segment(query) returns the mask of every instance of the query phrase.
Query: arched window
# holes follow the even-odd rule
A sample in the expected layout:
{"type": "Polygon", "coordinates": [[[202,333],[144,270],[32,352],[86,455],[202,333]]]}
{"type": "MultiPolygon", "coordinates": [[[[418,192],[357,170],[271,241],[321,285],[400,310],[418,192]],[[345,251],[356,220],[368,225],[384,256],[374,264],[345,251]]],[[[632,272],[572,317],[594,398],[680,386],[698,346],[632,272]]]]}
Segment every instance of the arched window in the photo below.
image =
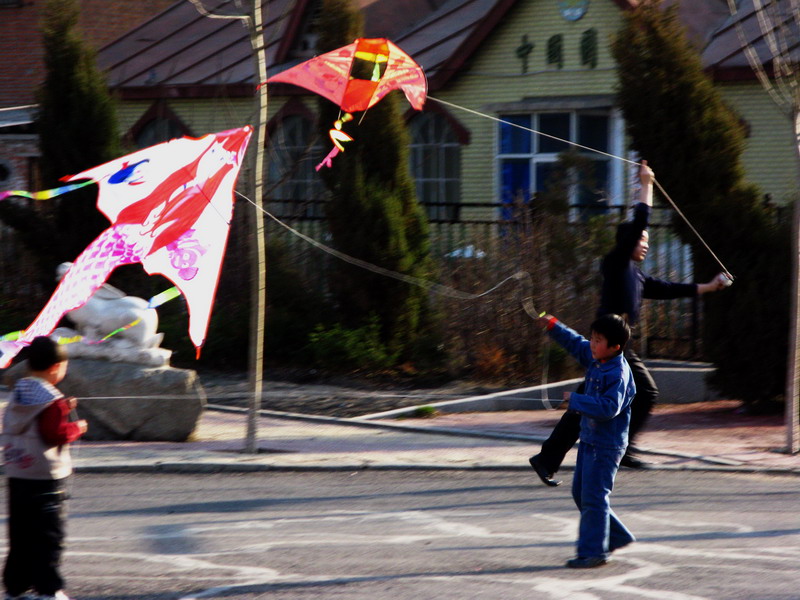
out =
{"type": "Polygon", "coordinates": [[[156,117],[145,123],[140,127],[134,138],[136,147],[140,149],[181,137],[184,135],[184,129],[181,124],[168,117],[156,117]]]}
{"type": "Polygon", "coordinates": [[[140,149],[185,136],[193,136],[193,133],[175,113],[164,100],[156,100],[143,114],[125,135],[125,142],[134,145],[140,149]]]}
{"type": "Polygon", "coordinates": [[[598,61],[598,37],[597,30],[592,28],[587,30],[582,33],[580,45],[581,63],[585,66],[592,68],[596,68],[598,61]]]}
{"type": "Polygon", "coordinates": [[[267,194],[271,199],[271,207],[279,216],[290,217],[320,217],[324,215],[323,202],[327,196],[325,187],[315,168],[324,155],[321,145],[315,143],[316,133],[311,120],[299,115],[287,115],[275,123],[271,130],[268,152],[269,156],[268,189],[267,194]]]}
{"type": "Polygon", "coordinates": [[[410,122],[411,143],[410,150],[411,171],[416,182],[417,200],[425,206],[429,219],[434,220],[454,221],[460,217],[460,188],[461,144],[449,120],[443,114],[432,112],[424,112],[415,116],[410,122]]]}
{"type": "Polygon", "coordinates": [[[13,169],[10,163],[0,158],[0,186],[2,186],[10,183],[13,173],[13,169]]]}
{"type": "Polygon", "coordinates": [[[563,34],[557,34],[549,37],[547,44],[547,61],[548,65],[561,69],[563,66],[563,34]]]}

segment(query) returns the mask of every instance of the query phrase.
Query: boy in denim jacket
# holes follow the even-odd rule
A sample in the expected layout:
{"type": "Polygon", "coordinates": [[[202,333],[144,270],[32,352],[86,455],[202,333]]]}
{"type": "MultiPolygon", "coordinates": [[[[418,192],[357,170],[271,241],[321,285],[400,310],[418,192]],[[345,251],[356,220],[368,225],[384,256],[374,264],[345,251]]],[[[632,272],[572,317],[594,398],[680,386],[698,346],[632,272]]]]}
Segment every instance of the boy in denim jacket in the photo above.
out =
{"type": "Polygon", "coordinates": [[[611,510],[609,500],[617,470],[628,443],[628,432],[630,420],[630,406],[636,390],[630,368],[622,353],[630,335],[630,328],[620,315],[605,315],[592,322],[590,340],[585,339],[550,315],[539,317],[539,323],[547,328],[550,335],[586,368],[584,393],[564,392],[564,400],[568,402],[568,410],[580,413],[580,442],[572,489],[573,498],[581,514],[576,557],[568,561],[566,566],[572,568],[590,568],[607,564],[611,552],[633,542],[635,538],[611,510]]]}

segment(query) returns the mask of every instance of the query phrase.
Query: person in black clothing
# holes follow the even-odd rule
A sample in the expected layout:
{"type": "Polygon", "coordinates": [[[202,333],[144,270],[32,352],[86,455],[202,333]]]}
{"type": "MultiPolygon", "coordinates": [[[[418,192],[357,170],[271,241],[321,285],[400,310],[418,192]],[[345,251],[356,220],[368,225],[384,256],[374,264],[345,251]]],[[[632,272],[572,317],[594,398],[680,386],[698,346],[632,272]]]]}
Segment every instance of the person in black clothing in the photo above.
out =
{"type": "MultiPolygon", "coordinates": [[[[640,200],[634,207],[632,220],[620,224],[617,229],[615,246],[604,258],[601,265],[602,283],[600,305],[596,315],[621,314],[633,330],[639,318],[642,298],[669,299],[694,296],[722,289],[729,281],[725,274],[720,274],[707,283],[694,284],[664,281],[645,275],[639,268],[649,249],[647,229],[652,206],[654,174],[643,160],[639,174],[641,183],[640,200]]],[[[658,396],[658,389],[644,363],[628,345],[623,353],[631,368],[637,392],[632,402],[628,449],[620,465],[632,468],[642,468],[646,465],[631,452],[635,437],[644,425],[658,396]]],[[[580,427],[580,414],[567,410],[543,445],[540,453],[529,458],[530,464],[545,484],[556,487],[561,482],[553,478],[567,453],[578,440],[580,427]]]]}

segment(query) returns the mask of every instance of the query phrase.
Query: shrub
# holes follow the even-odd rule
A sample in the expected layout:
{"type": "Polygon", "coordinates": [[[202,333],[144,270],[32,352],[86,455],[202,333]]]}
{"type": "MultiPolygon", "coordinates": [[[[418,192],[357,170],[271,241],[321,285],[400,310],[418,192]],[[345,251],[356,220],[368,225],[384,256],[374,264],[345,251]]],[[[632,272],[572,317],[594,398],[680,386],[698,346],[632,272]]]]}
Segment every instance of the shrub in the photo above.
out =
{"type": "Polygon", "coordinates": [[[309,337],[308,350],[320,368],[336,370],[379,370],[394,366],[398,357],[390,352],[381,340],[380,322],[373,314],[362,327],[351,329],[338,324],[328,327],[317,325],[309,337]]]}

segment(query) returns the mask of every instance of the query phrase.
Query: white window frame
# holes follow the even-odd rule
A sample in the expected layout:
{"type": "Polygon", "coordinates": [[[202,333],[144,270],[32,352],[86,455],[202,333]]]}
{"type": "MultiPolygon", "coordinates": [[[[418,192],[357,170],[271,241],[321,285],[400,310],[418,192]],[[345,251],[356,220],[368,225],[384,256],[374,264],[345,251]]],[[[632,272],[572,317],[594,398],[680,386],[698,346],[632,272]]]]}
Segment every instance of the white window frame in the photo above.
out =
{"type": "MultiPolygon", "coordinates": [[[[508,115],[531,116],[531,129],[540,131],[539,116],[545,114],[569,114],[569,141],[576,142],[578,118],[581,115],[600,115],[608,117],[608,148],[603,152],[615,156],[622,156],[624,145],[624,123],[621,113],[618,109],[606,107],[560,108],[554,106],[541,110],[497,110],[500,119],[508,115]]],[[[509,159],[528,160],[531,191],[539,189],[541,184],[537,180],[537,165],[557,162],[559,153],[547,152],[539,152],[538,143],[540,137],[531,132],[531,153],[501,153],[501,124],[495,128],[495,193],[499,203],[503,203],[502,190],[502,166],[504,161],[509,159]]],[[[610,157],[604,159],[601,155],[573,146],[582,154],[590,158],[608,161],[608,173],[606,193],[609,209],[617,209],[626,204],[626,196],[624,192],[625,171],[623,161],[610,157]]],[[[570,204],[576,204],[577,190],[570,190],[570,204]]],[[[570,210],[570,220],[578,219],[578,209],[570,210]]],[[[499,208],[497,213],[502,213],[503,208],[499,208]]]]}

